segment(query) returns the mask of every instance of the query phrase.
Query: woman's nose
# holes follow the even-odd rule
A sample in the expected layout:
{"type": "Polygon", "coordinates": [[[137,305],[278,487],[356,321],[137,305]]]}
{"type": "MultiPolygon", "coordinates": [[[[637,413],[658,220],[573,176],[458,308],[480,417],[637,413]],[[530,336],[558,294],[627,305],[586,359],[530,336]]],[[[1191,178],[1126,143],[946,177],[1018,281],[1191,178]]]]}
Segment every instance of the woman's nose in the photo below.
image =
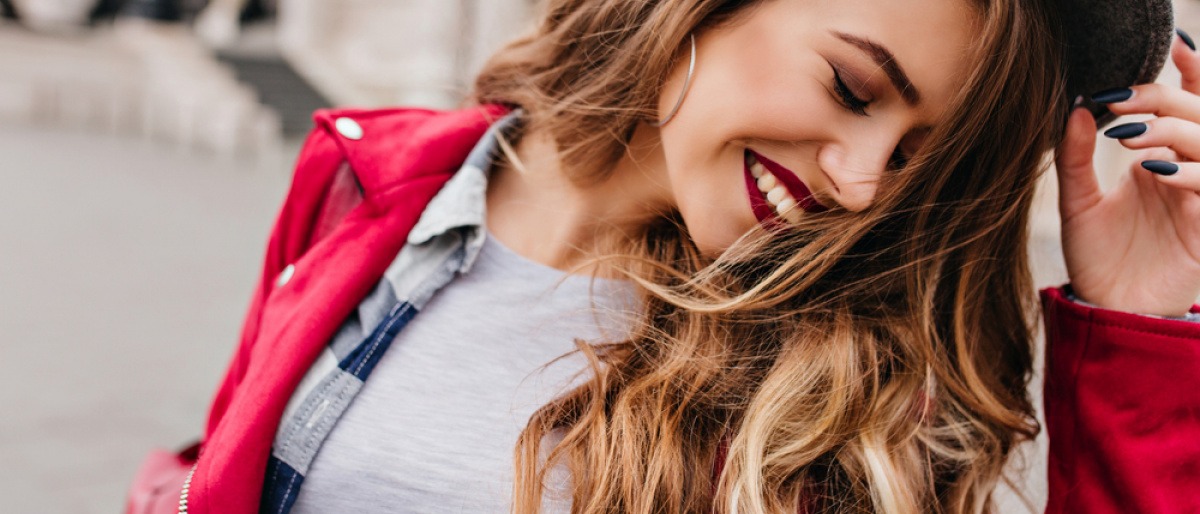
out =
{"type": "Polygon", "coordinates": [[[860,141],[855,143],[827,144],[818,153],[818,164],[833,183],[831,194],[839,205],[850,211],[861,211],[870,206],[874,199],[880,182],[890,163],[895,147],[894,143],[860,141]]]}

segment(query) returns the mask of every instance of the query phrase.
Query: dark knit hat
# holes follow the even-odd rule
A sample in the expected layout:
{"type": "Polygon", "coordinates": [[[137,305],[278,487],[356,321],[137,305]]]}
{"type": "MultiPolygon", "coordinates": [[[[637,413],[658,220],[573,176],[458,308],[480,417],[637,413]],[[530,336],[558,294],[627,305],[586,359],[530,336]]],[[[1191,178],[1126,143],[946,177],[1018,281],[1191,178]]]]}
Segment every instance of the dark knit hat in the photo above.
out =
{"type": "Polygon", "coordinates": [[[1082,105],[1090,110],[1101,127],[1116,118],[1104,105],[1090,101],[1090,94],[1103,90],[1153,82],[1164,66],[1174,34],[1173,8],[1170,0],[1059,0],[1067,47],[1067,98],[1083,97],[1082,105]]]}

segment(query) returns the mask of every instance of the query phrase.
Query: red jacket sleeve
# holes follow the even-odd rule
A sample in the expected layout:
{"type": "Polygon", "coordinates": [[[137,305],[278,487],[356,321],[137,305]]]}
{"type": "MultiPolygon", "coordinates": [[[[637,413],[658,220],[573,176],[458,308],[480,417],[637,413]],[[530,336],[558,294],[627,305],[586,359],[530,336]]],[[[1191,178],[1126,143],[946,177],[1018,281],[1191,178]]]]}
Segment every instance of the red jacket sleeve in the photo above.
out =
{"type": "Polygon", "coordinates": [[[262,271],[245,316],[238,345],[211,404],[205,432],[206,437],[213,430],[223,415],[244,375],[251,350],[257,337],[262,309],[279,275],[288,264],[298,259],[306,250],[331,231],[348,212],[362,201],[362,190],[342,152],[326,128],[319,124],[309,134],[300,152],[296,163],[291,186],[269,237],[262,271]]]}
{"type": "Polygon", "coordinates": [[[1058,287],[1041,291],[1046,327],[1047,354],[1044,399],[1050,449],[1048,514],[1200,513],[1200,323],[1162,319],[1090,307],[1070,301],[1058,287]]]}

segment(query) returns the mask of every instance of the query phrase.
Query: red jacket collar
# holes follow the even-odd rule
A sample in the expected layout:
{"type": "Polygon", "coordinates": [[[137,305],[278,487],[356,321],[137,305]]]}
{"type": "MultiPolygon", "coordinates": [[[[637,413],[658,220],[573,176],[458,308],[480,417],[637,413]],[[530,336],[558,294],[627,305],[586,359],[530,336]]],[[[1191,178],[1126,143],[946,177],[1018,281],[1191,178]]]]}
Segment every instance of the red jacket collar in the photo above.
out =
{"type": "Polygon", "coordinates": [[[477,135],[510,110],[495,103],[461,110],[447,112],[422,109],[324,109],[314,113],[314,121],[333,135],[344,157],[354,171],[368,199],[382,194],[401,182],[433,175],[450,174],[457,170],[463,158],[477,142],[477,135]],[[359,139],[348,137],[338,126],[340,118],[352,120],[359,129],[359,139]]]}

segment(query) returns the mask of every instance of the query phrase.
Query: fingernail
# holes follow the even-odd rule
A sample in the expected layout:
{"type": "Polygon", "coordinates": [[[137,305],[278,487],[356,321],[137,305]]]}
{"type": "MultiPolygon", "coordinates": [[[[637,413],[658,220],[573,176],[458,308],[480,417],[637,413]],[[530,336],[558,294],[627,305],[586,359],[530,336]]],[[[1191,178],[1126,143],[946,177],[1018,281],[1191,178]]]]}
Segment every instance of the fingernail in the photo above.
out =
{"type": "Polygon", "coordinates": [[[1177,164],[1165,161],[1157,160],[1146,160],[1141,163],[1142,167],[1151,172],[1161,175],[1167,176],[1172,175],[1178,172],[1180,168],[1177,164]]]}
{"type": "Polygon", "coordinates": [[[1129,88],[1115,88],[1105,90],[1095,93],[1091,96],[1091,100],[1096,103],[1103,104],[1116,103],[1125,101],[1129,99],[1133,96],[1133,90],[1129,88]]]}
{"type": "Polygon", "coordinates": [[[1186,32],[1179,28],[1176,28],[1175,31],[1178,36],[1192,51],[1196,51],[1196,46],[1193,40],[1186,32]]]}
{"type": "Polygon", "coordinates": [[[1104,136],[1115,139],[1127,139],[1139,136],[1145,133],[1149,128],[1146,123],[1138,122],[1128,123],[1116,126],[1109,129],[1104,132],[1104,136]]]}

